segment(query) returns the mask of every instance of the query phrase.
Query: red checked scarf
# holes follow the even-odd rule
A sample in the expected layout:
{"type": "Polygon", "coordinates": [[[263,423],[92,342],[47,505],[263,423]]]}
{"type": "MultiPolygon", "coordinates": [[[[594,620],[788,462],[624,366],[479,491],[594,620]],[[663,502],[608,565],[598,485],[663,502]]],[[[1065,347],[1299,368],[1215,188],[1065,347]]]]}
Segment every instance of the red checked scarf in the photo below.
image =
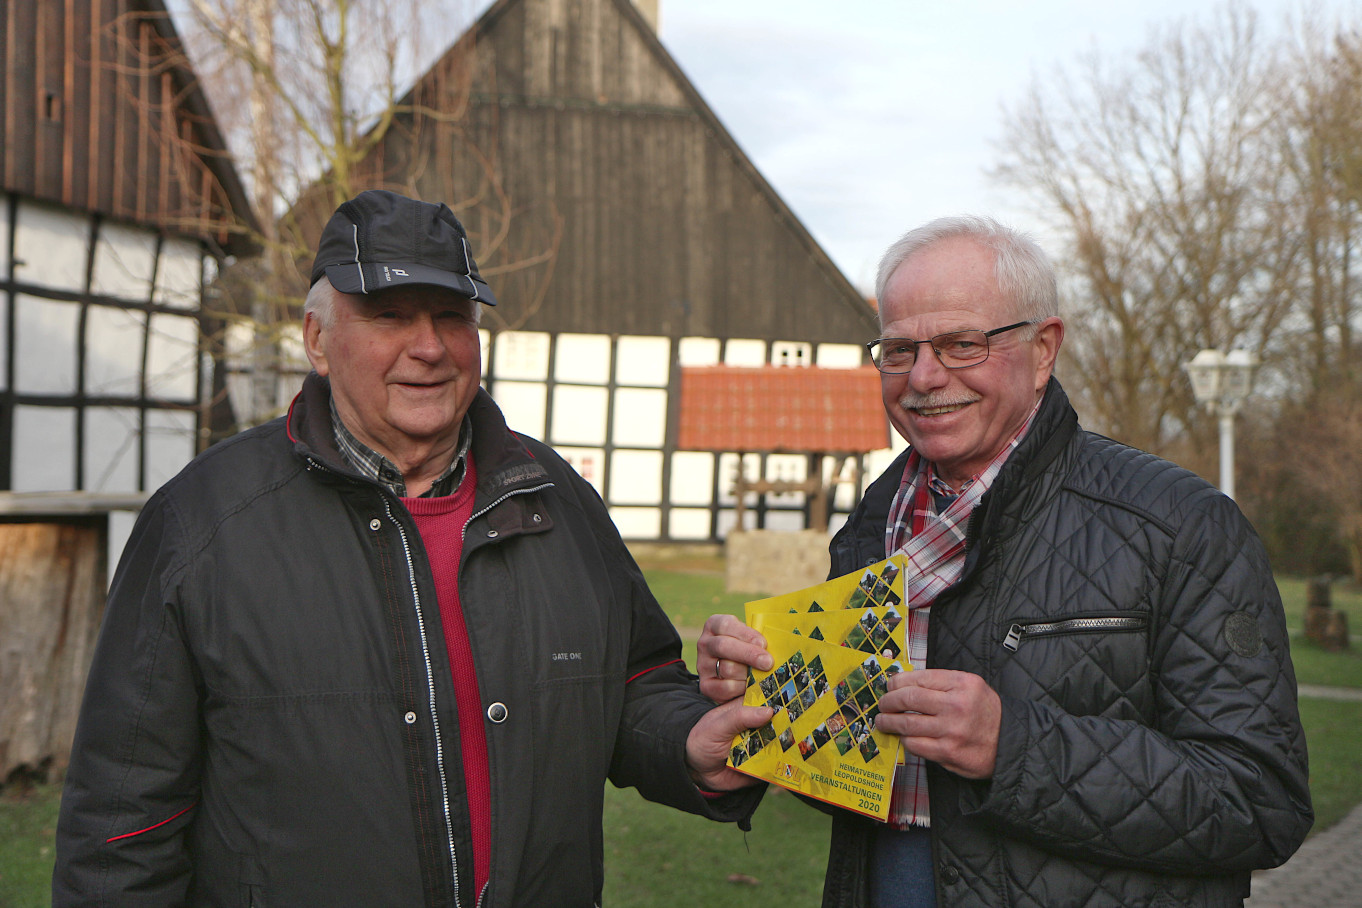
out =
{"type": "MultiPolygon", "coordinates": [[[[916,670],[926,667],[929,608],[940,593],[959,580],[965,560],[965,539],[970,515],[1028,429],[1038,409],[1038,402],[1019,431],[983,471],[965,483],[960,492],[941,514],[935,513],[932,491],[949,492],[948,486],[937,476],[934,466],[913,450],[906,464],[898,491],[892,503],[886,528],[886,555],[905,554],[909,566],[904,574],[905,602],[909,609],[907,635],[908,658],[916,670]]],[[[899,830],[912,826],[930,827],[930,817],[927,779],[922,759],[904,751],[902,764],[897,768],[894,779],[889,822],[899,830]]]]}

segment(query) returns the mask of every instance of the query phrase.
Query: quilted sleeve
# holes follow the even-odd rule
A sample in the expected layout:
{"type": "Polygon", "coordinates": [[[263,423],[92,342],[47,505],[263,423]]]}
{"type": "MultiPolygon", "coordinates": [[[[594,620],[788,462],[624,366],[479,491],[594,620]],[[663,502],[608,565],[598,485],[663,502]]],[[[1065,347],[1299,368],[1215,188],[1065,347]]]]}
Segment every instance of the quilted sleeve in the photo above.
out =
{"type": "Polygon", "coordinates": [[[1057,703],[1005,696],[997,773],[991,784],[974,788],[966,812],[1002,824],[1011,834],[1061,856],[1163,873],[1223,873],[1275,866],[1285,861],[1303,840],[1313,820],[1307,780],[1306,746],[1296,703],[1296,686],[1281,603],[1261,542],[1231,500],[1207,488],[1182,503],[1180,519],[1167,527],[1173,536],[1166,563],[1147,565],[1158,577],[1149,641],[1150,715],[1140,718],[1070,715],[1057,703]]]}

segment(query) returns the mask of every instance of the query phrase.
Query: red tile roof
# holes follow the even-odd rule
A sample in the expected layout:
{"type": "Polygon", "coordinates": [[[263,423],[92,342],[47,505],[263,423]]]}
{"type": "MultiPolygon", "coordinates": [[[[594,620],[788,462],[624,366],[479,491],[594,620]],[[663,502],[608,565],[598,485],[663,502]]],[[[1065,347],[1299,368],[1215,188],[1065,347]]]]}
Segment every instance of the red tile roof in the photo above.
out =
{"type": "Polygon", "coordinates": [[[809,367],[752,367],[710,366],[683,368],[681,382],[679,448],[689,450],[748,452],[857,453],[889,447],[888,425],[881,400],[879,375],[874,368],[836,369],[809,367]]]}

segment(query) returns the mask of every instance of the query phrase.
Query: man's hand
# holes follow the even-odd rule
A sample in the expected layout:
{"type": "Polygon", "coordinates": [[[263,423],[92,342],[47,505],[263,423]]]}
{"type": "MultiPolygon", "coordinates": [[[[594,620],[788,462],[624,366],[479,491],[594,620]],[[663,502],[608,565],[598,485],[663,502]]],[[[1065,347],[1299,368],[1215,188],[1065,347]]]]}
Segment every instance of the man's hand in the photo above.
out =
{"type": "Polygon", "coordinates": [[[744,706],[739,702],[731,702],[712,709],[702,717],[689,734],[686,747],[686,761],[692,777],[699,787],[712,791],[729,791],[757,784],[759,780],[727,767],[726,762],[735,736],[746,730],[759,727],[770,721],[775,710],[764,706],[744,706]]]}
{"type": "Polygon", "coordinates": [[[962,777],[974,779],[990,779],[995,769],[1001,713],[1001,701],[997,694],[980,676],[967,672],[936,669],[926,669],[900,673],[888,680],[889,691],[878,701],[881,711],[876,721],[877,730],[898,735],[909,752],[938,764],[962,777]]]}
{"type": "Polygon", "coordinates": [[[766,641],[760,634],[733,615],[713,615],[706,621],[697,645],[697,669],[702,693],[717,703],[724,703],[743,697],[749,667],[769,672],[773,665],[772,657],[765,650],[766,641]]]}

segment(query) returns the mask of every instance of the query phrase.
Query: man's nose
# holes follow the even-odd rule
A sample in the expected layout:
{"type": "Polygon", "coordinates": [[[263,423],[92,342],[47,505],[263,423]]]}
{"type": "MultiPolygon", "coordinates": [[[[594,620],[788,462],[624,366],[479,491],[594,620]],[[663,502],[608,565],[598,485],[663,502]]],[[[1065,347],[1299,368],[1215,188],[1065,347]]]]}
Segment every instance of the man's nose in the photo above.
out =
{"type": "Polygon", "coordinates": [[[431,313],[422,313],[413,319],[408,345],[408,353],[415,358],[430,361],[438,360],[444,355],[446,348],[443,340],[440,335],[435,318],[431,313]]]}
{"type": "Polygon", "coordinates": [[[914,390],[923,392],[942,387],[949,381],[949,370],[943,365],[939,355],[930,343],[921,343],[918,348],[918,352],[908,376],[910,385],[914,390]]]}

